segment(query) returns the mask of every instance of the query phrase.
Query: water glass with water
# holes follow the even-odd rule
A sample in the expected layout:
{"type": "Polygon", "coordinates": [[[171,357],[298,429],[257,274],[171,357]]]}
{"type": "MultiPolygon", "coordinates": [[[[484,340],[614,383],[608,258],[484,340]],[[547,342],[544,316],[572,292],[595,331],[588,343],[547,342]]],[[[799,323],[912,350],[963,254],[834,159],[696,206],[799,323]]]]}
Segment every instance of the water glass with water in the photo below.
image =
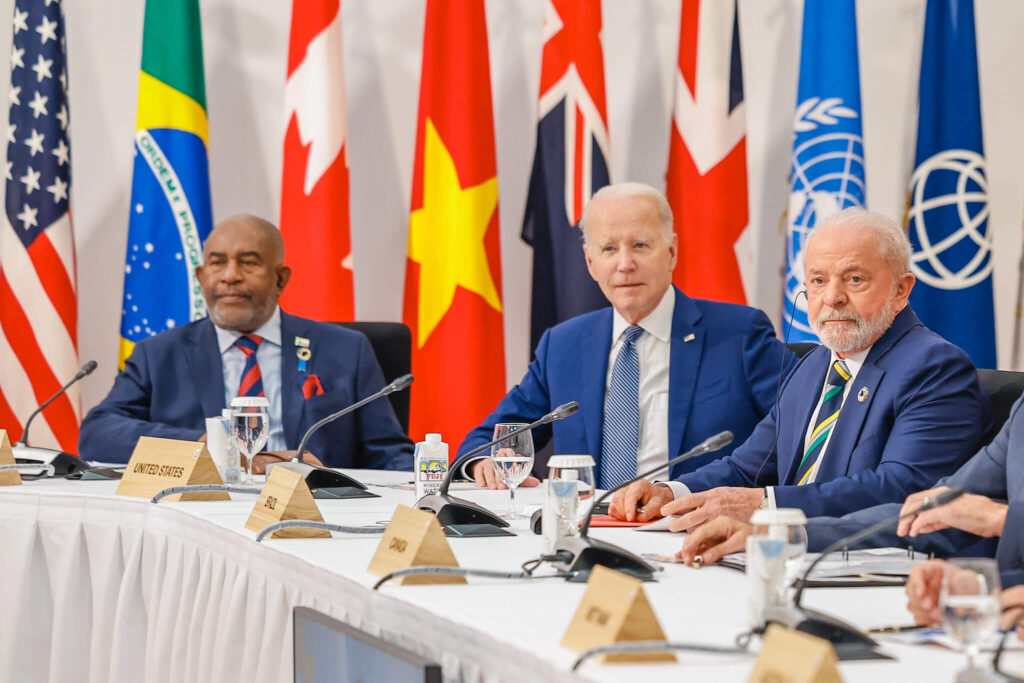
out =
{"type": "Polygon", "coordinates": [[[517,508],[515,498],[515,490],[531,472],[534,461],[534,450],[531,432],[525,423],[498,423],[494,429],[494,439],[502,439],[492,446],[492,455],[491,460],[497,477],[510,489],[510,506],[503,519],[517,519],[522,517],[517,508]]]}

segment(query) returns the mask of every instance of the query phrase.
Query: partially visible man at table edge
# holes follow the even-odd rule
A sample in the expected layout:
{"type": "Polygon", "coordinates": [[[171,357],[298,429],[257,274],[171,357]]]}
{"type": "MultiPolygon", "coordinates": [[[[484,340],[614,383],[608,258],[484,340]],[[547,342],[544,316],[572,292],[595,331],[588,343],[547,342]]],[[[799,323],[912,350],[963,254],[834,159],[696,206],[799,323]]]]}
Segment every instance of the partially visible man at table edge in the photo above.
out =
{"type": "Polygon", "coordinates": [[[745,522],[757,508],[796,507],[810,516],[837,516],[883,503],[896,502],[953,472],[976,448],[990,425],[990,405],[981,390],[974,367],[964,352],[924,327],[906,302],[916,279],[910,271],[911,247],[904,232],[890,218],[853,207],[828,218],[810,236],[804,250],[808,319],[823,344],[807,353],[784,381],[778,402],[745,443],[732,454],[662,486],[640,481],[614,496],[611,515],[633,521],[680,513],[670,527],[674,531],[690,530],[722,514],[745,522]]]}
{"type": "MultiPolygon", "coordinates": [[[[79,450],[83,459],[126,463],[141,435],[188,440],[205,440],[205,417],[218,416],[234,395],[266,396],[270,403],[271,426],[267,452],[257,455],[253,471],[261,472],[267,462],[291,458],[305,431],[315,422],[380,389],[385,380],[366,336],[336,325],[304,319],[282,312],[277,302],[292,272],[284,262],[284,243],[275,225],[254,216],[238,215],[217,224],[204,244],[204,262],[196,271],[210,316],[138,342],[107,397],[89,412],[81,426],[79,450]]],[[[310,439],[308,460],[328,466],[412,470],[412,442],[403,432],[388,400],[381,399],[322,428],[310,439]]]]}

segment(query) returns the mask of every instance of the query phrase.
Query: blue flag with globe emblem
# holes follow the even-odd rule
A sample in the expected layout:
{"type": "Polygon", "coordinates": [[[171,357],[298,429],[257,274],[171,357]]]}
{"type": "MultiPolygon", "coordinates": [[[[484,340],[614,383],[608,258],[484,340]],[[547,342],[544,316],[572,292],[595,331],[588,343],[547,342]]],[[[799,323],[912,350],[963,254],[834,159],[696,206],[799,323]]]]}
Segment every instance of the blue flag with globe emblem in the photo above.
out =
{"type": "Polygon", "coordinates": [[[794,138],[791,162],[791,189],[787,214],[786,259],[783,311],[783,331],[791,342],[818,341],[808,322],[806,297],[801,295],[804,280],[803,253],[808,235],[815,226],[831,215],[851,206],[863,206],[865,202],[865,179],[856,22],[854,0],[805,0],[797,104],[794,119],[794,138]]]}
{"type": "Polygon", "coordinates": [[[919,117],[915,167],[910,184],[907,221],[908,235],[914,248],[911,268],[917,279],[910,298],[911,305],[924,324],[968,353],[977,367],[996,368],[996,354],[993,297],[992,235],[987,222],[989,212],[982,131],[973,0],[929,0],[927,5],[919,90],[919,117]]]}

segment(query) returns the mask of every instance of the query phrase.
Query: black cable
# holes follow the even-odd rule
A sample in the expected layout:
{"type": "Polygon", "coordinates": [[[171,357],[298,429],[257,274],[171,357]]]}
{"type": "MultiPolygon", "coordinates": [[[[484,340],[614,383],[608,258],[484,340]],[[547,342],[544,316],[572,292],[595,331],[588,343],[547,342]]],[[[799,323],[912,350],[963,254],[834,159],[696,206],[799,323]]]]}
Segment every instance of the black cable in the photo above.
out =
{"type": "Polygon", "coordinates": [[[487,578],[512,579],[539,579],[558,578],[562,579],[574,577],[577,572],[570,572],[538,576],[525,572],[506,572],[491,570],[444,566],[420,566],[397,570],[384,576],[373,586],[372,590],[377,590],[380,586],[394,578],[417,575],[438,575],[473,576],[487,578]]]}
{"type": "Polygon", "coordinates": [[[675,643],[667,641],[635,641],[616,643],[594,647],[583,652],[575,661],[570,669],[574,673],[584,661],[595,655],[639,652],[688,651],[715,654],[750,654],[746,647],[737,647],[708,645],[689,643],[675,643]]]}

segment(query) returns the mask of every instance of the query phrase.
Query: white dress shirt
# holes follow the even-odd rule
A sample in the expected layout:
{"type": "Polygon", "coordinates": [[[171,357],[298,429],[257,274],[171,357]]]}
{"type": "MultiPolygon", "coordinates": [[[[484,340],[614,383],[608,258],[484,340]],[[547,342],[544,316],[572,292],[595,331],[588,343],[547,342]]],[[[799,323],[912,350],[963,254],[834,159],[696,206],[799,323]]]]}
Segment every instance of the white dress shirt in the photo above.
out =
{"type": "MultiPolygon", "coordinates": [[[[257,349],[256,358],[261,371],[264,393],[269,402],[270,433],[266,447],[266,451],[281,451],[286,449],[283,433],[282,418],[281,365],[282,351],[281,344],[282,338],[280,308],[276,307],[270,319],[252,333],[264,339],[257,349]]],[[[220,328],[215,325],[215,329],[222,362],[225,402],[225,406],[230,407],[232,398],[236,398],[246,361],[246,354],[234,344],[243,333],[220,328]]]]}
{"type": "MultiPolygon", "coordinates": [[[[668,429],[668,403],[670,368],[670,347],[675,298],[674,288],[669,286],[656,308],[644,318],[636,323],[646,331],[635,342],[639,363],[639,426],[637,456],[637,473],[667,462],[669,458],[668,429]]],[[[615,361],[623,344],[623,333],[631,326],[618,312],[614,310],[610,352],[605,387],[606,397],[609,390],[615,361]]]]}

